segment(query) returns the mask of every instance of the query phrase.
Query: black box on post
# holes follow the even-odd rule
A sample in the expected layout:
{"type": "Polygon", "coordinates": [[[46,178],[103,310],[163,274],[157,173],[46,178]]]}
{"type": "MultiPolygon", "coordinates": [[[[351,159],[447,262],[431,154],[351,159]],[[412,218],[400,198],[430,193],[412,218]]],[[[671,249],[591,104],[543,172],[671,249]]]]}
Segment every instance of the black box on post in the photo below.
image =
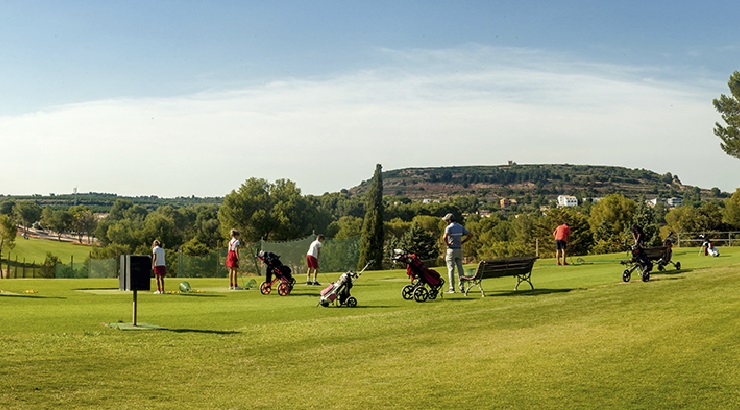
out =
{"type": "Polygon", "coordinates": [[[119,279],[119,290],[150,290],[151,258],[148,256],[139,256],[123,255],[120,256],[119,279]]]}

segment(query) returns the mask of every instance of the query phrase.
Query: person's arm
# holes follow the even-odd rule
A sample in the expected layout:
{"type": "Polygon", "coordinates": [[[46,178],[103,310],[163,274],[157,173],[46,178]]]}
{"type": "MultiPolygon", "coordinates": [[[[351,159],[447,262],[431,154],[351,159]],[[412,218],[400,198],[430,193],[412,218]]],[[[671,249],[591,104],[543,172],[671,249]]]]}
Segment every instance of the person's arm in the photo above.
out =
{"type": "Polygon", "coordinates": [[[461,241],[461,244],[463,244],[468,241],[473,237],[473,234],[469,232],[468,233],[461,241]]]}

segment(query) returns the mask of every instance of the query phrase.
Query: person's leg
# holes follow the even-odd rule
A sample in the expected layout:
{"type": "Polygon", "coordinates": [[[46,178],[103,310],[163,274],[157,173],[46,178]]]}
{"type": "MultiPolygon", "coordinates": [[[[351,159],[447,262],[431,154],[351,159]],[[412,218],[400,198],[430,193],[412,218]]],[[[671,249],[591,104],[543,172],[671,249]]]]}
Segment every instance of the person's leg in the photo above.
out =
{"type": "Polygon", "coordinates": [[[562,250],[561,248],[562,255],[563,265],[568,265],[568,263],[566,261],[566,244],[564,241],[562,244],[562,250]]]}
{"type": "Polygon", "coordinates": [[[458,277],[458,281],[460,285],[460,290],[462,293],[462,281],[459,280],[460,276],[464,276],[464,271],[462,259],[463,253],[462,254],[462,249],[455,249],[454,251],[455,255],[454,259],[457,269],[458,277]]]}
{"type": "Polygon", "coordinates": [[[454,293],[455,286],[454,273],[454,264],[453,249],[448,248],[446,254],[446,261],[448,272],[449,292],[454,293]]]}
{"type": "Polygon", "coordinates": [[[310,254],[306,256],[307,270],[306,282],[307,286],[312,284],[311,279],[311,272],[313,268],[313,258],[310,254]]]}
{"type": "Polygon", "coordinates": [[[230,288],[232,289],[236,289],[237,285],[237,268],[235,267],[231,267],[230,270],[230,288]]]}
{"type": "Polygon", "coordinates": [[[157,286],[157,291],[161,293],[164,293],[164,280],[163,275],[161,275],[157,274],[156,276],[155,274],[157,286]]]}

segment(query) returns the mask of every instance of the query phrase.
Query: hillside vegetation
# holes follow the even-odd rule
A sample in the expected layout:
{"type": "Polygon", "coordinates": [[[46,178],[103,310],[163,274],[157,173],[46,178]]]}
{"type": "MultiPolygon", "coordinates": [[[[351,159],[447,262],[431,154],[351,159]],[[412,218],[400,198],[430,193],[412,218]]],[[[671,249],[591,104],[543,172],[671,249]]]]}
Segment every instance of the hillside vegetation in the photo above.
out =
{"type": "MultiPolygon", "coordinates": [[[[674,197],[690,198],[726,197],[717,187],[710,190],[683,185],[677,175],[669,173],[660,174],[644,169],[631,169],[622,167],[560,164],[512,164],[495,166],[468,166],[411,168],[383,171],[384,196],[407,197],[413,199],[429,198],[436,199],[462,195],[474,195],[482,198],[491,199],[506,197],[528,196],[532,198],[539,196],[550,198],[563,194],[574,195],[580,198],[587,197],[600,197],[613,193],[620,193],[628,197],[636,198],[640,196],[665,198],[674,197]]],[[[367,190],[368,180],[359,185],[349,191],[359,195],[367,190]]]]}

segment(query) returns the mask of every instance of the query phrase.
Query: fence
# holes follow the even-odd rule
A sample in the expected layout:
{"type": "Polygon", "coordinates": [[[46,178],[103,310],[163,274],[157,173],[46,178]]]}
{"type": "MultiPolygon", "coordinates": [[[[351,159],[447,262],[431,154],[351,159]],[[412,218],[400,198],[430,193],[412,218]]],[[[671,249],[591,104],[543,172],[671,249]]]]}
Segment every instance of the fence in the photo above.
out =
{"type": "Polygon", "coordinates": [[[701,234],[704,236],[715,245],[736,246],[740,246],[740,232],[735,231],[733,232],[712,232],[690,233],[681,233],[677,234],[677,246],[682,247],[700,246],[704,239],[700,238],[701,234]]]}
{"type": "MultiPolygon", "coordinates": [[[[52,279],[101,279],[118,277],[118,259],[88,259],[83,263],[75,262],[72,258],[68,264],[59,263],[53,265],[19,262],[16,257],[16,261],[0,261],[1,279],[47,278],[52,279]]],[[[264,274],[261,264],[256,258],[258,251],[263,249],[279,254],[284,265],[290,266],[295,274],[305,273],[305,254],[314,237],[312,236],[293,241],[279,242],[261,241],[241,251],[240,273],[260,275],[264,274]]],[[[228,269],[225,265],[227,252],[225,249],[219,249],[202,256],[188,256],[181,252],[169,252],[166,258],[168,276],[180,278],[228,278],[228,269]]],[[[321,269],[325,272],[339,272],[356,268],[359,257],[359,238],[343,240],[328,240],[324,242],[321,255],[321,269]]]]}

